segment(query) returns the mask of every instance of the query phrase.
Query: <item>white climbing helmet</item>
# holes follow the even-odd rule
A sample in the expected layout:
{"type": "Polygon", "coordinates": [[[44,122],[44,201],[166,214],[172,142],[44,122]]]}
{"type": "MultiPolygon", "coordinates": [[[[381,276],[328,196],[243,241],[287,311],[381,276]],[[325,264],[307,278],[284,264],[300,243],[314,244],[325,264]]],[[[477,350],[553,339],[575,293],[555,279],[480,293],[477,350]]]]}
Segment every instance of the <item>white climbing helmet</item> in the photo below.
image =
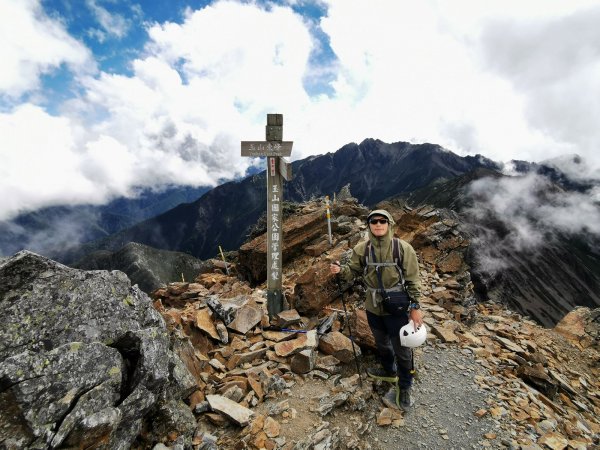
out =
{"type": "Polygon", "coordinates": [[[423,344],[426,340],[427,336],[427,331],[424,323],[415,331],[414,323],[411,319],[408,324],[402,327],[399,332],[400,342],[402,346],[412,348],[417,347],[423,344]]]}

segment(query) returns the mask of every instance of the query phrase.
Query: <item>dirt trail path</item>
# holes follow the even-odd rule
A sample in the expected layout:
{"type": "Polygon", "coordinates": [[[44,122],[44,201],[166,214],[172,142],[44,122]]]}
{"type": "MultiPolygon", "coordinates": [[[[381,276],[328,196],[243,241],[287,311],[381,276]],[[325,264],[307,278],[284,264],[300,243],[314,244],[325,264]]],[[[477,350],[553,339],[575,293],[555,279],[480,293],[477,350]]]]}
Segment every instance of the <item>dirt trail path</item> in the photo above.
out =
{"type": "Polygon", "coordinates": [[[475,381],[475,375],[488,376],[486,369],[476,363],[467,350],[464,354],[455,347],[428,347],[422,352],[419,359],[419,379],[415,386],[415,404],[414,411],[404,415],[405,426],[396,429],[389,427],[376,427],[368,440],[375,449],[460,449],[483,448],[507,448],[510,442],[509,434],[501,428],[500,423],[486,414],[481,420],[474,415],[476,411],[487,408],[486,399],[495,394],[480,387],[475,381]],[[490,437],[496,435],[495,439],[486,439],[486,433],[490,437]]]}
{"type": "MultiPolygon", "coordinates": [[[[389,384],[365,382],[362,394],[360,390],[347,401],[324,416],[317,411],[320,405],[344,391],[331,380],[309,379],[293,384],[287,393],[268,400],[257,408],[256,412],[266,416],[270,414],[280,423],[280,434],[276,439],[279,448],[318,449],[348,448],[382,450],[403,449],[452,449],[509,448],[510,436],[501,423],[487,415],[478,419],[474,413],[481,409],[487,409],[486,399],[496,395],[493,391],[484,389],[476,383],[475,376],[489,376],[487,370],[475,361],[469,351],[443,345],[425,347],[418,351],[416,359],[419,375],[414,387],[415,407],[411,413],[405,414],[394,425],[382,426],[377,425],[377,419],[385,406],[380,399],[387,390],[389,384]],[[289,403],[288,412],[273,414],[283,402],[289,403]]],[[[355,373],[353,364],[347,364],[342,377],[348,377],[355,373]]],[[[363,369],[374,361],[373,356],[367,356],[363,361],[363,369]]]]}

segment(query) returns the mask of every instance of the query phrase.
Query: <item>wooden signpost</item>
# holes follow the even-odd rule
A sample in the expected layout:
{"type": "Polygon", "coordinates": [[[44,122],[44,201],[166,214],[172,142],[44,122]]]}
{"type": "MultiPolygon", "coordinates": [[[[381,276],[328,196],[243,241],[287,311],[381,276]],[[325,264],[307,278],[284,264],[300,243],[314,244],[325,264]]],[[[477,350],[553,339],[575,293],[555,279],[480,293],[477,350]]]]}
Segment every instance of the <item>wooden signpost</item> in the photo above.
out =
{"type": "Polygon", "coordinates": [[[267,303],[269,316],[272,317],[283,310],[282,283],[282,248],[283,244],[282,225],[282,204],[283,200],[282,183],[282,178],[288,181],[292,178],[291,165],[282,158],[291,155],[293,142],[282,142],[283,114],[267,114],[266,141],[241,141],[241,155],[252,157],[266,157],[267,163],[267,246],[266,250],[267,258],[267,303]]]}

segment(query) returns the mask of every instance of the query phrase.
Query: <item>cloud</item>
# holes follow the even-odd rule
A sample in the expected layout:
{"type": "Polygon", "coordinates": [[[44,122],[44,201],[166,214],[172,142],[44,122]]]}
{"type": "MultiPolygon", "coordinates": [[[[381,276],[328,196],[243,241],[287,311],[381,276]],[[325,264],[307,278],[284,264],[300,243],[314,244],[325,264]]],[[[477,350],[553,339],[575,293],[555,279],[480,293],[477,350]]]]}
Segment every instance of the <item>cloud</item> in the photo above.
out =
{"type": "Polygon", "coordinates": [[[562,15],[553,15],[535,21],[528,17],[517,18],[513,17],[490,20],[482,32],[480,50],[486,67],[506,79],[523,99],[524,117],[530,126],[559,143],[569,146],[584,156],[594,157],[600,142],[600,129],[597,125],[600,114],[600,45],[600,5],[596,2],[589,6],[562,15]]]}
{"type": "Polygon", "coordinates": [[[75,72],[88,72],[95,67],[89,51],[86,47],[69,35],[62,23],[45,15],[38,0],[3,0],[0,4],[0,59],[3,63],[0,71],[0,100],[2,96],[14,99],[40,87],[40,75],[48,73],[64,64],[68,66],[75,72]]]}
{"type": "MultiPolygon", "coordinates": [[[[213,113],[228,112],[228,108],[234,106],[248,116],[263,123],[265,119],[264,113],[265,107],[282,108],[296,104],[305,104],[308,98],[302,84],[302,77],[305,70],[312,45],[310,36],[302,18],[287,8],[272,6],[268,12],[250,4],[242,4],[235,2],[220,2],[189,14],[183,24],[168,23],[151,27],[148,31],[151,39],[147,47],[156,57],[172,65],[178,65],[190,86],[210,101],[223,103],[206,104],[204,108],[213,108],[213,113]]],[[[203,109],[202,104],[196,109],[203,109]]]]}
{"type": "Polygon", "coordinates": [[[98,214],[90,209],[81,209],[77,211],[62,211],[60,213],[46,214],[44,227],[38,229],[31,226],[24,227],[14,222],[0,222],[0,254],[10,255],[24,248],[34,252],[52,257],[52,255],[63,254],[70,249],[75,248],[81,243],[98,237],[97,225],[101,219],[98,214]]]}
{"type": "Polygon", "coordinates": [[[541,161],[543,165],[557,169],[566,175],[571,179],[586,182],[600,181],[600,167],[595,167],[594,165],[590,165],[588,161],[578,155],[562,155],[557,157],[552,158],[541,161]]]}
{"type": "Polygon", "coordinates": [[[110,35],[117,38],[122,38],[127,35],[130,27],[130,22],[120,14],[115,13],[111,13],[105,8],[98,4],[97,0],[86,0],[86,4],[91,11],[102,28],[105,32],[100,32],[96,31],[95,35],[101,43],[105,38],[106,34],[110,35]]]}
{"type": "Polygon", "coordinates": [[[24,209],[36,209],[53,203],[58,198],[65,203],[96,202],[101,200],[93,183],[82,175],[79,169],[74,125],[68,118],[51,116],[37,106],[26,104],[19,107],[10,114],[0,114],[0,135],[4,144],[0,147],[0,158],[2,162],[0,169],[0,192],[2,196],[2,209],[0,213],[0,221],[24,209]],[[32,124],[36,129],[32,133],[32,124]]]}
{"type": "Polygon", "coordinates": [[[510,176],[497,179],[483,178],[472,182],[468,189],[468,196],[473,199],[473,204],[465,213],[472,225],[477,227],[477,238],[474,243],[477,249],[475,253],[482,270],[494,273],[505,267],[505,259],[502,255],[507,252],[531,252],[548,242],[566,235],[578,235],[598,239],[600,235],[600,204],[598,200],[598,185],[583,193],[563,191],[541,175],[531,173],[524,176],[510,176]]]}
{"type": "Polygon", "coordinates": [[[311,51],[311,39],[300,18],[289,9],[274,7],[267,12],[250,5],[225,2],[189,14],[182,24],[153,25],[149,30],[151,38],[144,57],[132,61],[132,76],[102,73],[80,79],[84,94],[63,104],[60,117],[53,117],[35,105],[25,104],[0,117],[0,135],[13,135],[1,150],[8,177],[0,181],[0,191],[11,199],[1,205],[0,218],[5,219],[23,211],[59,203],[100,203],[116,196],[132,196],[134,187],[159,187],[172,184],[200,186],[212,185],[244,174],[249,164],[257,161],[240,158],[240,140],[264,140],[265,113],[282,111],[284,103],[295,97],[300,105],[307,101],[300,74],[311,51]],[[25,155],[33,156],[43,148],[43,154],[30,170],[25,155]],[[34,136],[28,132],[33,123],[38,131],[34,136]],[[220,42],[217,49],[212,42],[220,42]]]}
{"type": "Polygon", "coordinates": [[[144,58],[132,61],[133,76],[103,74],[97,78],[90,78],[85,82],[86,98],[71,105],[72,117],[82,111],[103,111],[106,120],[93,126],[94,134],[111,136],[136,155],[138,173],[131,181],[141,183],[172,183],[208,185],[243,174],[251,162],[240,157],[240,140],[264,140],[265,113],[282,111],[286,103],[306,105],[308,98],[302,84],[302,73],[311,50],[312,41],[301,19],[288,8],[274,7],[267,11],[234,2],[222,2],[195,12],[189,12],[182,24],[170,23],[153,25],[148,30],[150,38],[144,58]]]}
{"type": "MultiPolygon", "coordinates": [[[[286,6],[222,0],[197,10],[187,9],[182,21],[147,24],[148,41],[128,67],[128,74],[83,72],[85,67],[93,66],[88,49],[68,35],[63,24],[45,15],[38,1],[3,1],[0,20],[12,19],[1,30],[18,23],[19,28],[0,52],[8,70],[0,73],[0,88],[5,96],[28,95],[39,86],[39,76],[65,64],[75,73],[80,95],[57,106],[55,117],[39,107],[32,96],[4,107],[0,122],[0,139],[11,144],[0,147],[4,170],[11,174],[28,167],[20,155],[36,158],[40,148],[44,149],[30,176],[0,180],[0,195],[11,199],[0,206],[0,219],[24,210],[62,203],[100,203],[120,195],[132,195],[136,186],[158,188],[167,184],[210,185],[242,175],[255,160],[240,157],[240,140],[263,140],[266,113],[284,113],[284,139],[294,141],[292,159],[334,151],[349,142],[375,137],[386,141],[434,142],[462,154],[481,153],[495,160],[521,159],[536,160],[577,152],[593,167],[598,165],[600,78],[597,71],[597,4],[587,1],[490,1],[422,2],[371,0],[319,1],[320,19],[302,17],[293,10],[306,2],[289,1],[286,6]],[[40,191],[41,182],[54,184],[40,191]],[[33,128],[40,138],[28,136],[33,128]],[[581,39],[574,31],[584,31],[581,39]]],[[[109,13],[99,0],[86,0],[103,30],[118,38],[126,35],[143,14],[137,9],[135,19],[109,13]]]]}
{"type": "MultiPolygon", "coordinates": [[[[564,153],[578,153],[600,167],[594,152],[598,145],[598,128],[592,124],[600,113],[596,107],[600,95],[593,95],[600,87],[594,56],[580,57],[574,77],[563,89],[536,92],[520,87],[510,71],[512,54],[523,48],[521,57],[526,65],[530,56],[545,55],[553,51],[551,43],[540,49],[528,42],[527,37],[519,32],[539,28],[540,38],[551,35],[562,20],[561,35],[577,35],[582,21],[567,19],[571,16],[585,16],[594,2],[490,2],[459,1],[447,4],[443,2],[389,2],[367,1],[329,2],[329,13],[322,21],[322,27],[330,37],[332,47],[338,57],[339,74],[335,82],[336,104],[344,102],[348,105],[342,119],[354,134],[378,137],[386,141],[398,140],[399,135],[414,142],[434,142],[461,153],[481,153],[500,161],[515,158],[535,160],[564,153]],[[507,54],[502,64],[495,62],[496,54],[507,54]],[[568,114],[561,123],[560,110],[568,114]],[[498,64],[507,70],[497,70],[498,64]],[[574,139],[565,139],[566,133],[574,139]]],[[[561,48],[577,52],[581,41],[596,35],[591,29],[595,21],[593,17],[585,22],[585,29],[581,37],[567,39],[561,48]]],[[[565,62],[561,62],[554,71],[554,58],[548,58],[547,63],[536,71],[553,73],[556,80],[563,80],[565,62]]],[[[597,38],[594,44],[581,45],[584,53],[597,45],[597,38]]]]}

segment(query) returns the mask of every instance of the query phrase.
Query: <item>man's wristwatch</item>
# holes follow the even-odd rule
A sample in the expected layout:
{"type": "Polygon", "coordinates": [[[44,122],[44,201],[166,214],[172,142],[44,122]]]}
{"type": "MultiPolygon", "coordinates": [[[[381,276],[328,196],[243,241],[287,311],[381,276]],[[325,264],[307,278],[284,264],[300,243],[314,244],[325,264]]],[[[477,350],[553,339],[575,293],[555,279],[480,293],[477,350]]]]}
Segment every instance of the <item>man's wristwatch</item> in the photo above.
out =
{"type": "Polygon", "coordinates": [[[416,303],[411,303],[409,306],[409,310],[415,309],[416,310],[420,309],[421,308],[420,304],[415,302],[416,303]]]}

